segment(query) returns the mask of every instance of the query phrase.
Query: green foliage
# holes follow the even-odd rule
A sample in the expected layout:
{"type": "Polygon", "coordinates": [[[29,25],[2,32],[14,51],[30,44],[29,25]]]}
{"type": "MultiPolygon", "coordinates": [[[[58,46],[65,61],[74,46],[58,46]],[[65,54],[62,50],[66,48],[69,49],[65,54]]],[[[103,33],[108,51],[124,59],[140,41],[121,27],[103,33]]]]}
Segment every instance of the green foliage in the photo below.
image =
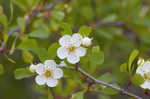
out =
{"type": "Polygon", "coordinates": [[[4,72],[4,68],[2,64],[0,64],[0,74],[1,76],[4,72]]]}
{"type": "Polygon", "coordinates": [[[54,43],[50,45],[48,49],[48,55],[50,59],[52,59],[56,57],[57,55],[57,49],[61,46],[57,43],[54,43]]]}
{"type": "Polygon", "coordinates": [[[43,39],[48,38],[49,34],[49,32],[47,30],[43,29],[38,29],[34,31],[29,34],[30,37],[38,38],[43,39]]]}
{"type": "MultiPolygon", "coordinates": [[[[0,97],[3,99],[24,99],[26,98],[31,99],[35,98],[42,99],[48,99],[47,94],[50,93],[51,94],[55,93],[56,98],[67,99],[65,98],[71,97],[74,99],[84,99],[84,93],[88,88],[87,84],[85,80],[86,77],[82,76],[79,72],[63,68],[64,73],[64,77],[60,80],[58,86],[49,90],[49,93],[46,86],[40,86],[35,83],[34,78],[18,81],[15,79],[21,79],[28,78],[36,74],[30,72],[26,67],[28,63],[28,65],[32,63],[36,64],[40,62],[44,63],[43,62],[48,59],[52,59],[56,61],[58,65],[62,60],[57,57],[57,49],[61,46],[57,43],[61,36],[66,35],[66,34],[71,35],[75,32],[80,33],[84,37],[89,35],[92,40],[92,45],[87,48],[87,52],[84,57],[80,57],[80,61],[79,63],[81,68],[91,75],[99,79],[100,80],[118,87],[122,86],[127,83],[128,80],[131,79],[132,83],[138,86],[144,82],[143,78],[139,75],[135,73],[137,66],[137,61],[140,51],[140,56],[145,58],[145,59],[149,58],[150,34],[150,29],[149,31],[150,23],[150,3],[148,0],[144,0],[144,5],[142,0],[67,0],[67,2],[62,1],[61,3],[52,3],[56,0],[0,0],[0,70],[0,89],[1,92],[0,97]],[[50,6],[51,11],[44,11],[43,8],[46,9],[50,6]],[[19,33],[15,30],[19,28],[21,31],[19,33]],[[1,45],[5,43],[6,45],[3,49],[1,45]],[[24,21],[29,18],[27,25],[24,21]],[[131,51],[133,51],[129,57],[128,56],[131,51]],[[31,80],[33,80],[32,87],[31,86],[31,80]],[[14,72],[15,77],[12,76],[14,72]],[[104,54],[105,56],[105,63],[104,60],[104,54]],[[118,66],[123,63],[120,67],[118,66]],[[128,60],[124,62],[123,60],[128,60]],[[125,25],[121,24],[125,23],[125,25]]],[[[92,99],[98,96],[98,98],[103,99],[113,99],[122,98],[125,96],[120,96],[117,92],[112,89],[103,86],[93,85],[89,90],[88,98],[92,99]]],[[[140,90],[141,96],[144,95],[142,89],[140,90]]],[[[130,89],[135,91],[137,90],[131,87],[130,89]]],[[[70,66],[75,66],[68,63],[66,63],[70,66]]],[[[67,62],[66,58],[64,61],[67,62]]]]}
{"type": "Polygon", "coordinates": [[[84,93],[85,92],[82,91],[72,94],[72,98],[70,99],[84,99],[84,93]]]}
{"type": "Polygon", "coordinates": [[[122,72],[126,72],[127,70],[127,63],[123,63],[120,67],[120,71],[122,72]]]}
{"type": "Polygon", "coordinates": [[[87,36],[92,32],[92,28],[87,26],[83,26],[79,29],[79,33],[83,36],[87,36]]]}
{"type": "Polygon", "coordinates": [[[128,67],[129,72],[131,73],[132,71],[131,72],[132,68],[132,64],[136,57],[138,56],[139,52],[138,50],[134,50],[131,54],[129,58],[128,67]]]}
{"type": "Polygon", "coordinates": [[[70,25],[66,23],[62,23],[61,26],[64,30],[62,33],[62,35],[63,35],[67,34],[72,35],[72,30],[70,25]]]}
{"type": "Polygon", "coordinates": [[[137,74],[135,74],[132,78],[131,80],[132,82],[133,83],[138,86],[139,86],[144,83],[145,80],[144,79],[141,75],[137,74]]]}
{"type": "Polygon", "coordinates": [[[24,68],[19,68],[15,70],[14,75],[16,79],[22,79],[30,77],[36,75],[28,70],[30,69],[24,68]]]}
{"type": "Polygon", "coordinates": [[[22,52],[22,56],[25,62],[28,63],[32,63],[33,62],[33,58],[34,58],[32,54],[28,51],[27,50],[23,50],[22,52]]]}

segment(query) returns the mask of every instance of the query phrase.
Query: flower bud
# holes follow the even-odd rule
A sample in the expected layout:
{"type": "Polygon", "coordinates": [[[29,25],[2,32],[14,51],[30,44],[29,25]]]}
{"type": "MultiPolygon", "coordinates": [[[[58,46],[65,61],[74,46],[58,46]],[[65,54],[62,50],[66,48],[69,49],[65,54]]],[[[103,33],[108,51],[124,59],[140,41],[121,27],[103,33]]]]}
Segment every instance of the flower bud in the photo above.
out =
{"type": "Polygon", "coordinates": [[[36,65],[32,64],[31,64],[29,68],[30,71],[34,73],[37,67],[36,65]]]}
{"type": "Polygon", "coordinates": [[[83,38],[81,42],[82,42],[82,45],[87,47],[91,45],[92,43],[90,38],[88,37],[84,37],[86,38],[83,38]]]}

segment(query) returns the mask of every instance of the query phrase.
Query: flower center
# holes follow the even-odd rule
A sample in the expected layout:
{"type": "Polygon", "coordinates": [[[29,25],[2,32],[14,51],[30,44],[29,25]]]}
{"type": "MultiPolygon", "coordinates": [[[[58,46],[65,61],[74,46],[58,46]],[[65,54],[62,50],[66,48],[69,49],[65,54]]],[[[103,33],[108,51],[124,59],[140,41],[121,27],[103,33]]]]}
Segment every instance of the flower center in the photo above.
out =
{"type": "Polygon", "coordinates": [[[144,74],[144,78],[148,80],[150,80],[150,75],[148,74],[144,74]]]}
{"type": "Polygon", "coordinates": [[[47,77],[50,77],[52,75],[51,72],[52,71],[46,70],[47,71],[43,74],[47,77]]]}
{"type": "Polygon", "coordinates": [[[75,46],[71,45],[68,47],[69,52],[74,52],[76,48],[75,46]]]}

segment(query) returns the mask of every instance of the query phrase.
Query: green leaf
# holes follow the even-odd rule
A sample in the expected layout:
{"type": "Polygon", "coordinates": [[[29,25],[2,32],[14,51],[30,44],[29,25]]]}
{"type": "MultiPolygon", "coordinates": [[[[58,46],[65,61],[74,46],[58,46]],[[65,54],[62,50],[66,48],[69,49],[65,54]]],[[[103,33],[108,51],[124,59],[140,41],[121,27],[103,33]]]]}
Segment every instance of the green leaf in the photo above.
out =
{"type": "Polygon", "coordinates": [[[67,34],[72,35],[72,29],[70,25],[66,23],[62,23],[61,27],[65,30],[62,32],[62,36],[63,35],[67,34]]]}
{"type": "MultiPolygon", "coordinates": [[[[105,94],[112,95],[118,94],[118,91],[115,90],[111,88],[106,87],[101,91],[105,94]]],[[[118,85],[114,84],[111,85],[118,87],[118,85]]]]}
{"type": "Polygon", "coordinates": [[[132,67],[132,64],[136,57],[138,56],[139,52],[138,50],[134,50],[130,55],[128,65],[128,69],[131,74],[132,70],[131,72],[132,67]]]}
{"type": "Polygon", "coordinates": [[[71,98],[72,99],[84,99],[84,92],[83,91],[79,91],[81,92],[74,93],[71,98]]]}
{"type": "Polygon", "coordinates": [[[21,28],[21,32],[24,32],[25,29],[24,18],[19,17],[17,20],[17,22],[20,28],[21,28]]]}
{"type": "Polygon", "coordinates": [[[120,67],[120,71],[122,72],[126,72],[127,70],[127,63],[123,63],[120,67]]]}
{"type": "Polygon", "coordinates": [[[104,18],[103,21],[104,22],[114,22],[117,18],[116,14],[111,14],[113,15],[110,15],[104,18]]]}
{"type": "Polygon", "coordinates": [[[33,55],[28,51],[26,50],[22,50],[22,56],[25,62],[28,63],[32,63],[33,59],[33,55]]]}
{"type": "Polygon", "coordinates": [[[144,83],[144,78],[139,74],[135,74],[132,78],[131,80],[132,82],[133,83],[138,86],[139,86],[144,83]]]}
{"type": "Polygon", "coordinates": [[[108,83],[110,83],[114,81],[115,80],[117,79],[110,73],[106,73],[104,74],[98,78],[98,80],[108,83]]]}
{"type": "Polygon", "coordinates": [[[49,32],[47,30],[43,29],[38,29],[34,31],[29,34],[30,37],[41,38],[41,39],[48,38],[49,34],[49,32]]]}
{"type": "Polygon", "coordinates": [[[48,56],[52,59],[56,57],[57,55],[57,49],[61,46],[57,43],[53,43],[53,45],[52,43],[48,49],[48,56]]]}
{"type": "Polygon", "coordinates": [[[37,43],[35,39],[24,39],[26,40],[22,40],[24,41],[20,43],[18,47],[18,48],[28,50],[32,50],[37,47],[37,43]]]}
{"type": "Polygon", "coordinates": [[[91,33],[92,29],[92,28],[87,26],[83,26],[79,29],[79,33],[83,36],[87,36],[91,33]]]}
{"type": "Polygon", "coordinates": [[[14,73],[15,78],[20,80],[21,79],[30,77],[36,75],[28,70],[30,69],[24,68],[18,68],[20,69],[16,69],[14,73]]]}
{"type": "Polygon", "coordinates": [[[50,59],[48,55],[48,52],[45,48],[35,47],[33,51],[39,58],[39,59],[43,62],[48,59],[50,59]]]}
{"type": "Polygon", "coordinates": [[[1,15],[0,16],[0,23],[4,25],[6,28],[8,23],[7,17],[3,14],[1,15]]]}
{"type": "Polygon", "coordinates": [[[2,64],[0,64],[0,74],[1,76],[4,72],[4,68],[2,64]]]}
{"type": "Polygon", "coordinates": [[[62,21],[63,20],[65,16],[64,12],[60,11],[53,10],[51,13],[51,16],[55,19],[59,21],[62,21]]]}
{"type": "Polygon", "coordinates": [[[92,51],[89,55],[89,60],[91,63],[92,64],[100,65],[101,64],[104,62],[104,54],[101,50],[100,52],[98,47],[93,47],[92,51]]]}

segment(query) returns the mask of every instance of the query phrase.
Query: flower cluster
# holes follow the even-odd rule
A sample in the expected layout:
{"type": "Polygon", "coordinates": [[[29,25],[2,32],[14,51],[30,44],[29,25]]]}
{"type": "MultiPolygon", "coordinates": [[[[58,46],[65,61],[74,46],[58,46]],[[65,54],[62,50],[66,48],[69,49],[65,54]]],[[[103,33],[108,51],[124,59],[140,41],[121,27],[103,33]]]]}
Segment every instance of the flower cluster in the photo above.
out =
{"type": "Polygon", "coordinates": [[[144,59],[140,59],[138,62],[139,67],[137,68],[136,73],[141,75],[143,77],[145,81],[141,86],[142,88],[146,89],[150,89],[150,61],[144,61],[144,59]]]}
{"type": "MultiPolygon", "coordinates": [[[[67,58],[67,61],[73,64],[78,63],[80,61],[80,57],[81,57],[85,56],[86,52],[86,47],[90,46],[91,44],[91,39],[87,37],[83,38],[80,34],[76,33],[71,36],[70,35],[66,35],[59,39],[59,43],[61,46],[57,51],[57,55],[60,59],[64,59],[67,58]]],[[[63,71],[59,68],[62,67],[67,66],[65,62],[63,60],[58,66],[54,60],[47,60],[43,63],[45,64],[40,63],[36,65],[32,64],[29,68],[30,71],[32,72],[36,72],[38,74],[35,79],[36,83],[39,85],[43,85],[47,84],[50,87],[54,87],[58,84],[58,80],[56,79],[59,79],[63,77],[63,71]]]]}
{"type": "Polygon", "coordinates": [[[60,68],[56,67],[58,66],[54,60],[47,60],[43,63],[45,64],[40,63],[36,65],[34,65],[32,64],[29,69],[30,69],[31,72],[36,72],[38,74],[35,79],[36,83],[39,85],[44,85],[46,84],[50,87],[54,87],[58,84],[58,80],[56,79],[59,79],[63,77],[63,72],[60,68]]]}
{"type": "Polygon", "coordinates": [[[64,35],[63,37],[59,39],[59,44],[61,45],[60,49],[59,47],[57,51],[57,55],[60,59],[64,59],[67,58],[67,61],[70,63],[75,64],[79,62],[80,61],[80,57],[81,57],[85,56],[86,52],[86,48],[84,48],[91,45],[91,39],[87,37],[83,38],[79,33],[74,33],[72,36],[68,35],[64,35]],[[86,47],[83,47],[84,46],[86,47]]]}

